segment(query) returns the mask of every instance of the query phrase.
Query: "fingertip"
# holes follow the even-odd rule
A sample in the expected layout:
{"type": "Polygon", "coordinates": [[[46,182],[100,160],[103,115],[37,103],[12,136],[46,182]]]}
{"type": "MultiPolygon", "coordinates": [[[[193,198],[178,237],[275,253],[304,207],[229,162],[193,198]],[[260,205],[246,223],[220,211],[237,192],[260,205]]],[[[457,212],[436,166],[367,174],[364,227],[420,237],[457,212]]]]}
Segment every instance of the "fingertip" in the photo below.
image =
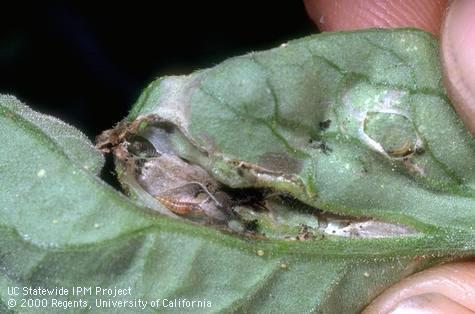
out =
{"type": "Polygon", "coordinates": [[[305,7],[309,15],[321,31],[331,31],[350,30],[366,28],[388,28],[411,27],[420,28],[438,35],[443,14],[448,0],[429,0],[407,1],[357,0],[304,0],[305,7]]]}
{"type": "Polygon", "coordinates": [[[451,263],[426,270],[406,278],[384,292],[369,305],[363,312],[364,314],[381,313],[440,313],[435,310],[442,307],[447,310],[441,313],[461,313],[470,312],[475,310],[475,300],[473,297],[475,290],[475,262],[461,262],[459,263],[451,263]],[[409,311],[415,308],[420,312],[413,311],[409,311]]]}
{"type": "Polygon", "coordinates": [[[442,27],[441,38],[441,56],[444,73],[444,81],[447,91],[455,109],[470,132],[475,136],[475,33],[475,1],[471,0],[457,0],[452,2],[448,10],[442,27]]]}
{"type": "Polygon", "coordinates": [[[435,293],[430,293],[413,296],[400,302],[393,308],[387,314],[399,314],[418,313],[425,314],[423,313],[438,314],[456,313],[459,314],[473,314],[474,312],[462,305],[443,295],[435,293]]]}

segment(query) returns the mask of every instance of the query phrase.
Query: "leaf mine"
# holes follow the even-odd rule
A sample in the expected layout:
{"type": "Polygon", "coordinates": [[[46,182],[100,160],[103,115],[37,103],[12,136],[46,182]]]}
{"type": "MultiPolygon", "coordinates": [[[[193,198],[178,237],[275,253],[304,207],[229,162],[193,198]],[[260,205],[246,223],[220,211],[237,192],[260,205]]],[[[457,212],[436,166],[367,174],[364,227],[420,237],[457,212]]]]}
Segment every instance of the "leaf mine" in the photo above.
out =
{"type": "Polygon", "coordinates": [[[181,217],[195,222],[213,225],[235,232],[254,236],[295,240],[310,240],[321,239],[325,236],[363,238],[397,236],[414,234],[415,230],[402,225],[381,222],[369,218],[341,217],[323,212],[319,209],[306,205],[295,199],[289,193],[259,186],[258,180],[278,180],[285,177],[287,173],[297,173],[301,171],[301,167],[296,160],[285,154],[269,153],[260,158],[260,166],[245,162],[234,162],[239,175],[254,183],[256,187],[243,189],[229,187],[213,178],[207,170],[178,156],[180,149],[180,140],[184,139],[183,135],[177,127],[155,116],[150,116],[130,124],[120,124],[115,131],[107,131],[100,137],[99,146],[108,147],[117,137],[122,140],[113,144],[111,148],[119,165],[125,168],[122,181],[128,189],[140,197],[148,193],[149,206],[163,214],[181,217]]]}

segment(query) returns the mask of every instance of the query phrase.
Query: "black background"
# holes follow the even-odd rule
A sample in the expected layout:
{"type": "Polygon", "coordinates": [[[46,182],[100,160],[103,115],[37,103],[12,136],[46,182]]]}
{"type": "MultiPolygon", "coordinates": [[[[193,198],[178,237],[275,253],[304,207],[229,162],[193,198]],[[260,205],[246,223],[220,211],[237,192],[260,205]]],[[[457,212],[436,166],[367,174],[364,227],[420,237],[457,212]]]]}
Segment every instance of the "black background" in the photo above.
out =
{"type": "Polygon", "coordinates": [[[213,66],[229,57],[276,46],[291,39],[311,34],[317,31],[307,16],[302,2],[297,0],[279,1],[197,1],[113,2],[109,5],[81,1],[73,2],[60,2],[44,1],[33,4],[0,5],[0,93],[13,94],[36,110],[55,116],[81,129],[92,139],[101,131],[111,127],[125,116],[143,88],[157,76],[188,73],[196,69],[213,66]]]}

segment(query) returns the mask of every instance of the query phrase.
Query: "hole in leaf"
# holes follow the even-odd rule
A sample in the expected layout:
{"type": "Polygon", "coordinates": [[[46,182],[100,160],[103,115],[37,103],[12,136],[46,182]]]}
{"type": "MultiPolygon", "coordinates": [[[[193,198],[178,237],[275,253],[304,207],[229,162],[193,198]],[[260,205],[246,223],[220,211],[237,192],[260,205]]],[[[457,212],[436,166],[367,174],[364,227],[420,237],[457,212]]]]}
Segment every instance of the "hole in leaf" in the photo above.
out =
{"type": "Polygon", "coordinates": [[[364,127],[365,133],[373,140],[378,143],[387,154],[389,156],[393,158],[402,158],[411,155],[420,149],[419,140],[416,132],[412,125],[412,123],[406,116],[397,113],[379,112],[369,112],[365,118],[364,127]]]}

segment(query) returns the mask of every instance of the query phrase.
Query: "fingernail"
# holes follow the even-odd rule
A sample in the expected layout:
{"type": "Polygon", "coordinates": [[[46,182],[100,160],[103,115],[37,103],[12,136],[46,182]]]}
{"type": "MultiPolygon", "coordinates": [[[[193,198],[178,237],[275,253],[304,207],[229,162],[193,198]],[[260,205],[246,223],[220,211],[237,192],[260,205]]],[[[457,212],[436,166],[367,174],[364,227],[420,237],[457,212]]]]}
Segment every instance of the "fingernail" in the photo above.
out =
{"type": "Polygon", "coordinates": [[[454,0],[451,4],[446,14],[445,20],[442,27],[441,40],[441,54],[444,71],[444,79],[448,94],[457,112],[471,133],[475,136],[475,17],[475,1],[471,0],[454,0]]]}
{"type": "Polygon", "coordinates": [[[447,313],[468,314],[473,313],[471,310],[456,302],[450,299],[443,295],[435,293],[431,293],[427,294],[417,295],[406,299],[397,304],[394,308],[389,311],[388,314],[443,314],[447,313]]]}

